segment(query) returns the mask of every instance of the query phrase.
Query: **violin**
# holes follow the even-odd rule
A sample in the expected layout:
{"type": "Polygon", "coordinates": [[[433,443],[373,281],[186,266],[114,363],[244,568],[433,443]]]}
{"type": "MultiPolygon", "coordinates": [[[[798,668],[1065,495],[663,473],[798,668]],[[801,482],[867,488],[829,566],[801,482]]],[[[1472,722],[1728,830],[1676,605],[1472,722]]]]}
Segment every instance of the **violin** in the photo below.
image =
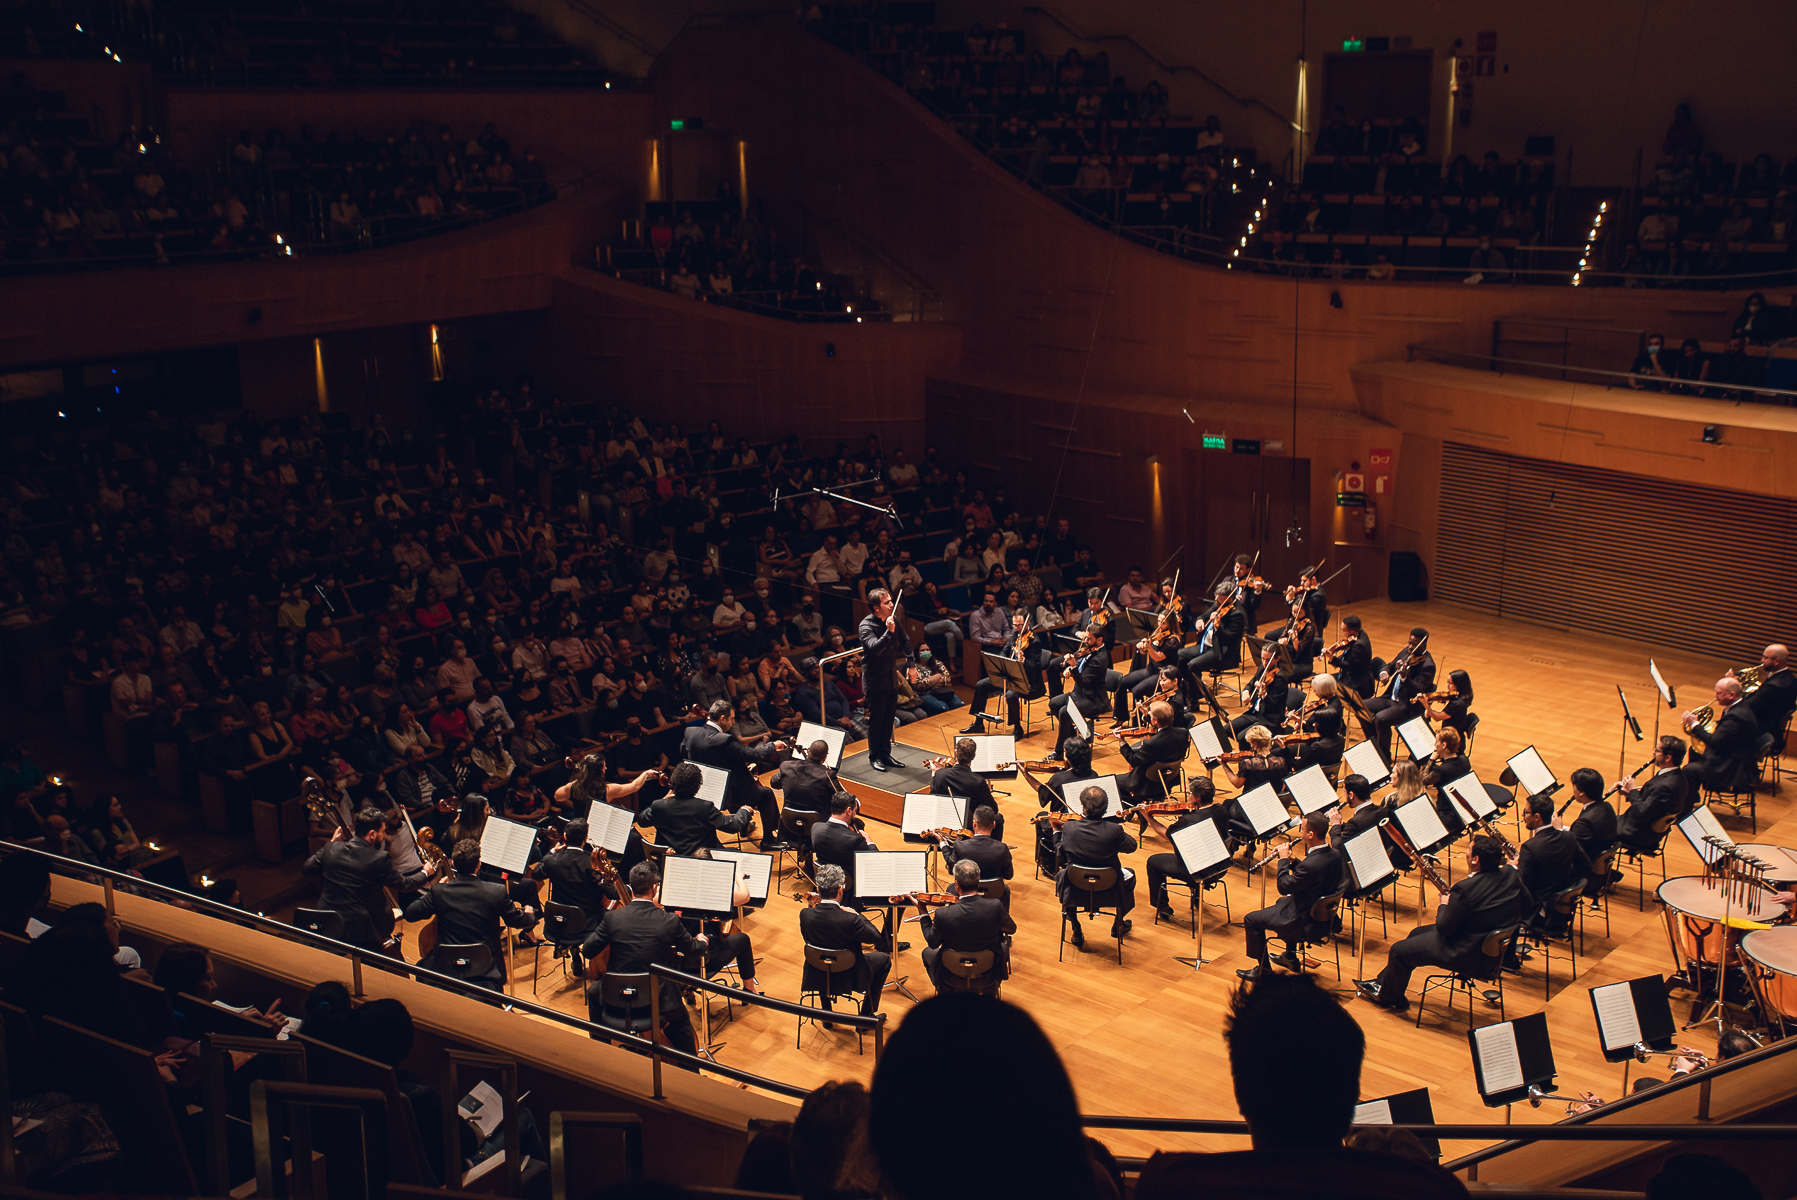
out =
{"type": "Polygon", "coordinates": [[[956,903],[962,898],[958,895],[947,893],[921,892],[923,893],[907,893],[904,898],[909,900],[919,908],[938,906],[944,906],[956,903]]]}
{"type": "Polygon", "coordinates": [[[933,839],[940,843],[947,844],[971,835],[967,829],[947,827],[924,830],[920,836],[925,839],[933,839]]]}
{"type": "Polygon", "coordinates": [[[1063,761],[1049,759],[1034,762],[1020,761],[1014,761],[1006,763],[999,763],[995,765],[995,770],[1021,769],[1027,771],[1033,769],[1049,769],[1058,770],[1065,769],[1067,764],[1063,761]]]}
{"type": "Polygon", "coordinates": [[[1043,811],[1037,813],[1032,819],[1039,824],[1046,824],[1057,830],[1062,828],[1067,821],[1081,819],[1073,813],[1058,813],[1043,811]]]}
{"type": "Polygon", "coordinates": [[[1019,661],[1027,651],[1035,633],[1033,629],[1026,628],[1016,638],[1013,655],[1019,661]]]}

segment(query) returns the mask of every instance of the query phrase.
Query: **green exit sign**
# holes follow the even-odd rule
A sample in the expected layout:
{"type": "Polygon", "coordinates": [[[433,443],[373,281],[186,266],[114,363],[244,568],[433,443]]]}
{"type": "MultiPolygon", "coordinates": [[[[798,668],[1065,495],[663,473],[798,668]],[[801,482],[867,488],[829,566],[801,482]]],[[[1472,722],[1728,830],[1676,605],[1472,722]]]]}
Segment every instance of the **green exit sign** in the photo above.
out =
{"type": "Polygon", "coordinates": [[[1360,52],[1364,50],[1364,43],[1362,39],[1356,38],[1345,39],[1342,44],[1342,48],[1344,52],[1360,52]]]}
{"type": "Polygon", "coordinates": [[[1209,450],[1222,450],[1228,448],[1228,440],[1225,436],[1205,434],[1202,439],[1203,448],[1209,450]]]}
{"type": "Polygon", "coordinates": [[[680,131],[685,129],[686,122],[682,119],[671,119],[670,126],[673,131],[680,131]]]}

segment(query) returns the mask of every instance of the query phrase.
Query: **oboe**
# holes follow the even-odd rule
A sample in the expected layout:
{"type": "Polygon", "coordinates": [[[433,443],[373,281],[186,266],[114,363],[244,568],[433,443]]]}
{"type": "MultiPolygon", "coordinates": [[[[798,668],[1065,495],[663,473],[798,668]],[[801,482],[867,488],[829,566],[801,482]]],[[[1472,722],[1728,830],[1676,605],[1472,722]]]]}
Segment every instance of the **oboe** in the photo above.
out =
{"type": "MultiPolygon", "coordinates": [[[[1602,795],[1605,799],[1622,791],[1624,782],[1620,780],[1612,786],[1602,795]]],[[[1631,773],[1627,778],[1631,780],[1636,778],[1644,771],[1653,765],[1653,760],[1651,759],[1631,773]]],[[[1562,816],[1571,802],[1570,798],[1568,804],[1562,806],[1559,811],[1562,816]]],[[[1575,792],[1574,799],[1578,798],[1575,792]]]]}

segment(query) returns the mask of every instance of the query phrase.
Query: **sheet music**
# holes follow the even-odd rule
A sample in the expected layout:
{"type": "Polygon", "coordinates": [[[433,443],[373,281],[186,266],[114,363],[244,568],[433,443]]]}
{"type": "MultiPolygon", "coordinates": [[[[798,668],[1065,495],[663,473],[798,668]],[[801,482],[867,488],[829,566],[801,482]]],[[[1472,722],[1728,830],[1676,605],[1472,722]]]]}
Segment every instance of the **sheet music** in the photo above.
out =
{"type": "Polygon", "coordinates": [[[1631,1047],[1643,1040],[1630,982],[1624,982],[1590,989],[1603,1048],[1608,1051],[1631,1047]]]}
{"type": "Polygon", "coordinates": [[[813,742],[820,739],[829,744],[830,749],[825,764],[832,769],[840,768],[848,731],[840,727],[831,727],[803,720],[792,740],[791,758],[796,759],[806,758],[806,751],[813,742]]]}
{"type": "Polygon", "coordinates": [[[1116,815],[1124,806],[1119,790],[1117,775],[1104,775],[1085,780],[1067,782],[1062,785],[1062,797],[1071,812],[1083,818],[1084,814],[1079,795],[1089,787],[1097,786],[1106,793],[1108,804],[1102,818],[1116,815]]]}
{"type": "Polygon", "coordinates": [[[1659,671],[1654,661],[1650,658],[1649,665],[1650,675],[1662,700],[1668,708],[1676,707],[1673,694],[1670,688],[1659,671]]]}
{"type": "Polygon", "coordinates": [[[1203,720],[1191,727],[1187,733],[1200,757],[1206,761],[1214,761],[1225,752],[1222,746],[1214,724],[1209,720],[1203,720]]]}
{"type": "Polygon", "coordinates": [[[744,884],[752,901],[765,901],[769,897],[774,855],[761,853],[723,850],[711,850],[713,860],[729,861],[735,864],[736,870],[735,882],[744,884]]]}
{"type": "Polygon", "coordinates": [[[524,873],[528,865],[529,855],[538,831],[533,827],[489,815],[483,828],[480,841],[482,862],[512,874],[524,873]]]}
{"type": "Polygon", "coordinates": [[[855,873],[856,896],[860,898],[882,898],[927,891],[927,851],[856,852],[855,873]]]}
{"type": "Polygon", "coordinates": [[[621,854],[625,851],[633,823],[633,815],[630,810],[617,807],[601,800],[594,800],[589,806],[587,817],[588,827],[587,846],[598,845],[610,852],[621,854]]]}
{"type": "Polygon", "coordinates": [[[1291,816],[1271,783],[1264,783],[1239,797],[1238,802],[1258,838],[1290,823],[1291,816]]]}
{"type": "Polygon", "coordinates": [[[1351,1123],[1357,1125],[1392,1125],[1393,1121],[1389,1100],[1379,1099],[1358,1104],[1355,1106],[1351,1123]]]}
{"type": "Polygon", "coordinates": [[[1530,745],[1508,760],[1508,765],[1528,795],[1550,792],[1558,788],[1559,784],[1552,771],[1544,762],[1534,746],[1530,745]]]}
{"type": "Polygon", "coordinates": [[[728,772],[723,769],[704,764],[694,763],[702,775],[702,782],[696,794],[699,798],[707,800],[720,810],[724,807],[728,782],[728,772]]]}
{"type": "Polygon", "coordinates": [[[1680,831],[1706,864],[1713,863],[1721,854],[1721,850],[1705,841],[1706,836],[1717,838],[1727,847],[1735,844],[1731,836],[1720,825],[1711,810],[1704,806],[1696,809],[1678,822],[1680,831]]]}
{"type": "Polygon", "coordinates": [[[1465,775],[1442,785],[1460,799],[1461,805],[1455,806],[1463,813],[1470,810],[1475,820],[1483,820],[1497,812],[1497,808],[1474,771],[1470,771],[1465,775]]]}
{"type": "Polygon", "coordinates": [[[1525,1087],[1525,1081],[1513,1024],[1506,1022],[1478,1027],[1471,1031],[1481,1078],[1482,1095],[1490,1096],[1525,1087]]]}
{"type": "Polygon", "coordinates": [[[1077,733],[1080,737],[1089,741],[1092,735],[1090,726],[1084,714],[1070,701],[1066,706],[1064,710],[1068,715],[1077,733]]]}
{"type": "Polygon", "coordinates": [[[975,774],[991,774],[1000,772],[998,764],[1015,762],[1017,758],[1016,742],[1013,734],[997,735],[963,735],[975,743],[975,753],[970,768],[975,774]]]}
{"type": "Polygon", "coordinates": [[[1346,749],[1344,759],[1350,773],[1362,775],[1368,782],[1370,786],[1377,787],[1390,777],[1390,770],[1376,744],[1370,740],[1365,740],[1346,749]]]}
{"type": "Polygon", "coordinates": [[[1395,870],[1391,862],[1379,829],[1375,827],[1364,831],[1344,843],[1357,890],[1363,890],[1394,874],[1395,870]]]}
{"type": "Polygon", "coordinates": [[[665,858],[661,888],[661,904],[668,909],[723,913],[733,911],[732,900],[737,869],[734,863],[720,859],[703,859],[683,857],[670,854],[665,858]]]}
{"type": "Polygon", "coordinates": [[[1419,715],[1403,723],[1398,727],[1398,731],[1411,755],[1412,759],[1419,763],[1432,756],[1435,740],[1435,735],[1425,718],[1419,715]]]}
{"type": "Polygon", "coordinates": [[[1171,840],[1187,873],[1196,876],[1228,859],[1230,855],[1214,820],[1200,820],[1171,834],[1171,840]]]}
{"type": "Polygon", "coordinates": [[[1334,786],[1329,780],[1321,764],[1313,764],[1304,770],[1288,778],[1285,782],[1301,813],[1305,815],[1324,810],[1337,803],[1339,799],[1334,786]]]}
{"type": "Polygon", "coordinates": [[[1448,840],[1449,835],[1432,802],[1425,796],[1411,801],[1398,808],[1395,815],[1401,828],[1413,846],[1420,852],[1424,852],[1448,840]]]}
{"type": "Polygon", "coordinates": [[[964,828],[967,800],[960,797],[927,793],[906,793],[903,798],[904,804],[901,827],[902,835],[917,836],[928,830],[943,828],[964,828]]]}

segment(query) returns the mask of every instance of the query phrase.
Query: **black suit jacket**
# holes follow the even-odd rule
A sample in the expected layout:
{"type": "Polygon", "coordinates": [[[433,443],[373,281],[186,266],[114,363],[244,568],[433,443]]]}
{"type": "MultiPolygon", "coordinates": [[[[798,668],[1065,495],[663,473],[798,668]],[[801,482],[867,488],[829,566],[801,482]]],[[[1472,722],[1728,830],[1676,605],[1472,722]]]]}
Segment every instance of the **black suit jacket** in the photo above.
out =
{"type": "Polygon", "coordinates": [[[1618,835],[1618,820],[1616,812],[1608,800],[1599,800],[1585,805],[1577,819],[1571,824],[1570,831],[1579,842],[1587,856],[1593,861],[1616,842],[1618,835]]]}
{"type": "Polygon", "coordinates": [[[784,807],[785,811],[798,811],[828,815],[831,801],[838,789],[836,781],[826,766],[806,760],[789,759],[780,767],[770,784],[783,792],[785,798],[784,807]]]}
{"type": "MultiPolygon", "coordinates": [[[[799,916],[801,934],[805,943],[825,950],[842,950],[871,946],[882,953],[890,950],[890,942],[869,921],[858,912],[831,901],[822,901],[818,905],[801,910],[799,916]]],[[[871,972],[863,953],[851,975],[853,990],[864,991],[871,980],[871,972]]],[[[802,974],[802,985],[807,991],[821,986],[822,974],[807,964],[802,974]]]]}
{"type": "Polygon", "coordinates": [[[1711,788],[1730,790],[1741,772],[1750,768],[1756,756],[1760,730],[1756,715],[1744,701],[1731,706],[1717,722],[1713,736],[1706,742],[1700,764],[1703,784],[1711,788]]]}
{"type": "Polygon", "coordinates": [[[1058,861],[1062,867],[1074,864],[1090,867],[1109,867],[1122,870],[1121,855],[1137,850],[1137,841],[1116,821],[1081,819],[1067,822],[1062,829],[1058,861]]]}
{"type": "Polygon", "coordinates": [[[1192,744],[1186,731],[1181,727],[1169,726],[1139,741],[1124,740],[1121,744],[1121,753],[1132,769],[1122,782],[1122,789],[1133,796],[1149,788],[1149,768],[1158,764],[1171,764],[1183,761],[1192,744]]]}
{"type": "Polygon", "coordinates": [[[767,762],[780,752],[775,750],[771,739],[752,749],[743,745],[740,740],[707,722],[686,728],[682,741],[682,757],[691,762],[704,764],[726,770],[730,775],[726,796],[726,807],[733,808],[751,802],[752,790],[756,785],[753,775],[756,766],[767,762]]]}
{"type": "Polygon", "coordinates": [[[870,614],[861,619],[858,629],[859,640],[863,650],[863,687],[866,694],[893,693],[896,689],[896,671],[899,663],[908,651],[908,640],[902,621],[896,621],[893,629],[887,629],[885,623],[870,614]]]}
{"type": "Polygon", "coordinates": [[[404,910],[407,921],[419,921],[434,915],[437,920],[437,941],[439,946],[485,944],[492,953],[494,962],[493,978],[504,979],[506,972],[501,940],[502,923],[519,929],[530,924],[532,920],[514,905],[504,884],[458,874],[440,881],[413,900],[404,910]]]}
{"type": "Polygon", "coordinates": [[[1339,652],[1332,661],[1340,678],[1364,700],[1374,694],[1376,683],[1371,669],[1372,651],[1370,640],[1363,632],[1339,652]]]}
{"type": "Polygon", "coordinates": [[[607,900],[611,898],[610,890],[600,883],[592,868],[591,850],[564,847],[547,854],[533,869],[533,874],[551,883],[551,902],[577,907],[587,914],[591,922],[596,923],[606,908],[607,900]]]}
{"type": "Polygon", "coordinates": [[[928,946],[935,948],[966,952],[995,951],[994,973],[1001,973],[1008,956],[1004,935],[1016,932],[1016,923],[1005,911],[1001,901],[972,894],[921,918],[920,925],[928,946]]]}
{"type": "Polygon", "coordinates": [[[971,829],[971,818],[974,809],[981,806],[989,806],[997,810],[998,806],[988,781],[968,768],[957,763],[953,763],[934,772],[932,777],[930,791],[935,794],[960,796],[968,800],[965,817],[964,827],[971,829]]]}
{"type": "Polygon", "coordinates": [[[323,885],[318,907],[338,913],[344,919],[343,941],[375,950],[391,935],[394,920],[383,890],[389,888],[396,894],[417,891],[428,879],[421,873],[402,876],[393,865],[387,851],[356,837],[346,841],[326,843],[301,868],[306,875],[322,877],[323,885]]]}
{"type": "Polygon", "coordinates": [[[1306,915],[1315,902],[1340,890],[1344,881],[1344,864],[1341,853],[1329,846],[1321,845],[1310,849],[1302,859],[1287,858],[1281,861],[1276,881],[1281,896],[1292,901],[1300,915],[1306,915]]]}
{"type": "Polygon", "coordinates": [[[1382,805],[1369,800],[1355,808],[1352,813],[1330,830],[1330,844],[1338,849],[1354,837],[1374,827],[1387,815],[1382,805]]]}
{"type": "Polygon", "coordinates": [[[1081,770],[1067,768],[1052,775],[1043,786],[1038,789],[1038,801],[1040,806],[1054,812],[1068,811],[1068,807],[1062,794],[1062,789],[1065,784],[1073,782],[1080,782],[1098,777],[1097,773],[1089,769],[1081,770]]]}
{"type": "Polygon", "coordinates": [[[1516,869],[1535,906],[1546,905],[1555,894],[1585,879],[1589,874],[1591,861],[1572,831],[1555,829],[1550,826],[1536,831],[1519,849],[1516,869]]]}
{"type": "Polygon", "coordinates": [[[1787,667],[1765,679],[1761,686],[1743,698],[1741,703],[1754,713],[1760,733],[1778,735],[1797,708],[1797,673],[1787,667]]]}
{"type": "MultiPolygon", "coordinates": [[[[697,942],[678,917],[647,900],[638,899],[622,907],[608,911],[583,943],[583,953],[590,959],[608,945],[612,950],[606,970],[615,973],[646,973],[652,964],[677,967],[676,955],[698,956],[701,952],[697,942]]],[[[663,1015],[681,1008],[680,989],[664,982],[660,990],[660,1008],[663,1015]]]]}
{"type": "Polygon", "coordinates": [[[1633,845],[1650,845],[1657,837],[1652,828],[1656,822],[1669,815],[1676,817],[1686,811],[1689,788],[1688,779],[1681,770],[1674,769],[1661,772],[1637,789],[1629,807],[1618,819],[1618,839],[1633,845]]]}
{"type": "Polygon", "coordinates": [[[848,878],[844,895],[850,897],[855,896],[855,854],[873,849],[863,833],[837,821],[827,820],[813,824],[811,831],[814,857],[818,865],[834,865],[842,868],[848,878]]]}
{"type": "Polygon", "coordinates": [[[1087,653],[1075,677],[1073,689],[1070,695],[1070,702],[1077,706],[1082,714],[1089,718],[1097,716],[1109,707],[1109,698],[1105,683],[1109,665],[1108,652],[1101,650],[1087,653]]]}
{"type": "Polygon", "coordinates": [[[663,844],[669,846],[675,854],[689,856],[698,848],[720,848],[717,832],[742,833],[748,828],[753,815],[752,810],[729,813],[718,809],[709,802],[696,796],[684,798],[669,796],[655,802],[643,810],[636,824],[657,829],[663,844]]]}
{"type": "Polygon", "coordinates": [[[1010,879],[1015,876],[1010,847],[993,836],[973,835],[948,844],[943,849],[944,858],[950,865],[964,858],[974,861],[980,865],[982,879],[1010,879]]]}
{"type": "Polygon", "coordinates": [[[1484,934],[1494,930],[1520,924],[1531,906],[1529,896],[1517,872],[1508,866],[1494,870],[1481,871],[1458,881],[1450,891],[1448,902],[1439,910],[1434,929],[1444,956],[1443,965],[1458,968],[1476,963],[1484,934]]]}
{"type": "Polygon", "coordinates": [[[1422,654],[1416,658],[1403,678],[1396,683],[1391,692],[1393,698],[1407,705],[1414,704],[1418,696],[1435,691],[1436,665],[1431,653],[1425,648],[1422,654]]]}

